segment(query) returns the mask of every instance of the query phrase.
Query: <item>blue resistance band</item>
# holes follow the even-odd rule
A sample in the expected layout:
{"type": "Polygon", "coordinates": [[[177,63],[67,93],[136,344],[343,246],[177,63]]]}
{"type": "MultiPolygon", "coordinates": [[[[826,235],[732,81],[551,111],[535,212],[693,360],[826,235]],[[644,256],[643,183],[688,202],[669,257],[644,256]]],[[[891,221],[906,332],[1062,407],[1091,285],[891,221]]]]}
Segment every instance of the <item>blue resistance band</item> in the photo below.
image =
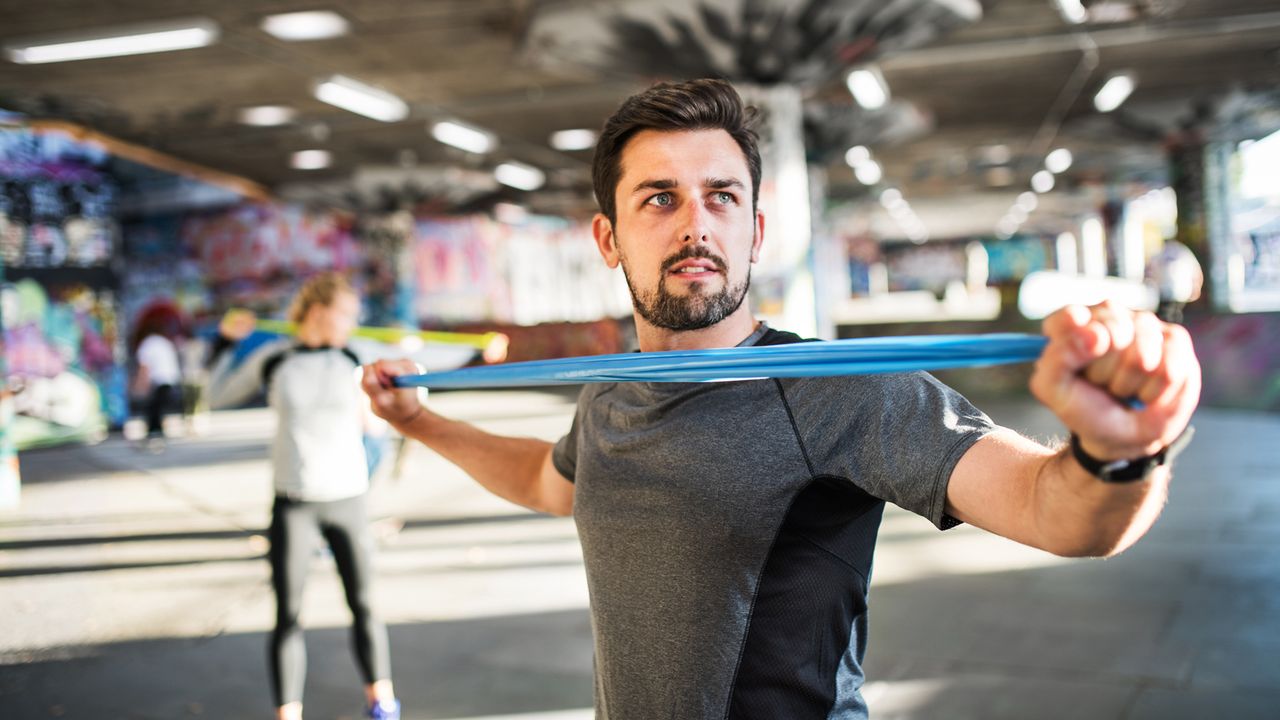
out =
{"type": "Polygon", "coordinates": [[[1032,361],[1040,355],[1047,341],[1043,336],[1006,333],[1002,334],[913,336],[865,338],[768,346],[618,354],[524,362],[397,377],[394,382],[398,387],[425,387],[434,389],[538,386],[595,382],[705,382],[769,378],[835,376],[986,366],[1032,361]]]}

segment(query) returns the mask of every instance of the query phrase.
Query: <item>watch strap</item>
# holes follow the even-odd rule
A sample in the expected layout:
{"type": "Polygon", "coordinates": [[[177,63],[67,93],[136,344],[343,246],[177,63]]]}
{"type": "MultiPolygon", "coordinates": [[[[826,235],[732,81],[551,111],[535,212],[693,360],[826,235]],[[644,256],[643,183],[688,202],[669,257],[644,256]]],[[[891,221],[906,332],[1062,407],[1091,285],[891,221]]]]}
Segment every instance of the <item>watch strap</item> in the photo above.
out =
{"type": "Polygon", "coordinates": [[[1173,459],[1185,448],[1194,434],[1194,427],[1188,426],[1176,439],[1167,446],[1154,454],[1138,458],[1107,461],[1098,459],[1088,454],[1082,447],[1078,436],[1072,432],[1070,440],[1071,453],[1076,462],[1084,469],[1104,482],[1115,483],[1126,483],[1145,479],[1157,468],[1172,463],[1173,459]]]}

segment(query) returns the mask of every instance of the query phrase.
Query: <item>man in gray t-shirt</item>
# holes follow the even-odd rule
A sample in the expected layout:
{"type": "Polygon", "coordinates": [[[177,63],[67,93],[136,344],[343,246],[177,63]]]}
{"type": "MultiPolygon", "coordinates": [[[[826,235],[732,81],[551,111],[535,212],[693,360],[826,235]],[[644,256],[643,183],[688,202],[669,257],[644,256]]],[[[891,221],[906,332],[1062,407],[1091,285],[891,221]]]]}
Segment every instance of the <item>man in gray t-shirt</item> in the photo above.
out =
{"type": "MultiPolygon", "coordinates": [[[[1044,322],[1049,341],[1033,375],[1032,390],[1073,432],[1071,446],[1052,450],[995,425],[960,396],[925,373],[710,383],[607,383],[585,387],[570,432],[557,443],[494,436],[421,407],[413,391],[393,389],[392,377],[416,371],[409,363],[381,362],[366,368],[364,384],[380,417],[454,462],[492,492],[531,509],[575,516],[584,551],[595,639],[597,717],[641,720],[866,718],[860,693],[872,551],[885,501],[927,517],[941,529],[964,522],[1061,555],[1111,555],[1134,543],[1156,519],[1169,481],[1168,459],[1199,398],[1199,368],[1185,330],[1106,304],[1066,308],[1044,322]]],[[[598,139],[592,177],[601,211],[593,221],[593,236],[607,265],[622,268],[631,289],[641,351],[798,343],[802,338],[758,324],[744,300],[763,237],[764,217],[756,207],[761,172],[751,111],[724,81],[703,80],[655,86],[623,102],[598,139]]]]}

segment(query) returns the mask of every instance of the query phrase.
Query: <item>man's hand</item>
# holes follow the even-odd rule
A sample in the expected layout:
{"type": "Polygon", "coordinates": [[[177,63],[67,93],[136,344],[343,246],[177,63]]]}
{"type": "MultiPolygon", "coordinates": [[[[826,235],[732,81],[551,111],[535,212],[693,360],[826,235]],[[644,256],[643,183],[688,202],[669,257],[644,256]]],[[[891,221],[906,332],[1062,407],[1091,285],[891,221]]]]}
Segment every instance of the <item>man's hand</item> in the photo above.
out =
{"type": "Polygon", "coordinates": [[[1049,341],[1035,368],[1030,385],[1032,393],[1051,410],[1079,437],[1084,451],[1102,460],[1131,459],[1153,454],[1171,443],[1185,428],[1198,401],[1201,387],[1200,367],[1189,335],[1182,326],[1163,323],[1150,313],[1132,311],[1109,302],[1091,307],[1068,306],[1045,319],[1042,329],[1049,341]]]}
{"type": "Polygon", "coordinates": [[[420,372],[414,363],[406,359],[388,360],[384,359],[363,367],[362,388],[370,398],[373,412],[400,430],[405,423],[412,421],[424,411],[418,396],[417,388],[398,388],[393,383],[393,379],[398,376],[416,374],[420,372]]]}
{"type": "Polygon", "coordinates": [[[235,342],[239,342],[254,332],[256,326],[257,318],[252,311],[244,309],[232,309],[225,314],[219,324],[219,332],[221,336],[235,342]]]}

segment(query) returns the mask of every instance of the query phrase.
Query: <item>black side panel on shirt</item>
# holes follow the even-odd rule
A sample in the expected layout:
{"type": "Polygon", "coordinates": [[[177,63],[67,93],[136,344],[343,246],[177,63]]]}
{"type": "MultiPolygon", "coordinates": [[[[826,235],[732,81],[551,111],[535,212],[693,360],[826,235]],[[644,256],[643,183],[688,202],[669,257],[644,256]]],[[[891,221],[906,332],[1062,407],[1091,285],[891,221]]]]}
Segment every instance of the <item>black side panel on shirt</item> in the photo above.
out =
{"type": "MultiPolygon", "coordinates": [[[[781,526],[762,573],[731,698],[728,720],[826,720],[836,700],[838,671],[847,650],[855,651],[856,666],[847,681],[860,683],[865,634],[867,580],[858,569],[870,567],[884,503],[856,488],[847,479],[818,477],[796,496],[781,526]]],[[[848,698],[858,687],[843,688],[838,695],[848,698]]]]}

